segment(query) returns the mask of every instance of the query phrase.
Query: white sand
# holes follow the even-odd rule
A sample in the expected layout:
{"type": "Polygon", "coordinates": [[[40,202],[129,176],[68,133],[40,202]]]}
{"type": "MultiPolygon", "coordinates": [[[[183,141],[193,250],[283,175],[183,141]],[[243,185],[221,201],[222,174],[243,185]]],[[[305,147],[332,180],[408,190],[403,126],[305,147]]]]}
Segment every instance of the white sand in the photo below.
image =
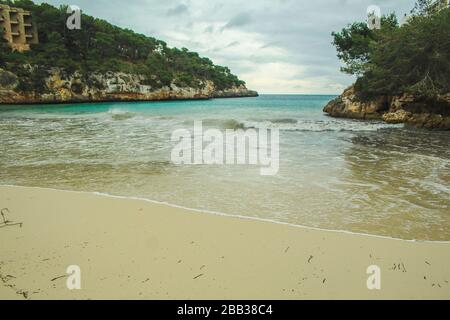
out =
{"type": "Polygon", "coordinates": [[[308,229],[257,221],[211,215],[144,201],[120,199],[91,194],[16,187],[0,187],[0,207],[9,207],[8,219],[24,223],[22,228],[17,226],[0,228],[0,298],[5,299],[149,299],[392,299],[450,299],[450,243],[418,243],[374,237],[308,229]],[[82,290],[67,290],[65,277],[52,281],[55,277],[64,276],[69,265],[78,265],[81,269],[82,290]],[[366,270],[371,264],[381,267],[381,290],[368,291],[366,270]]]}

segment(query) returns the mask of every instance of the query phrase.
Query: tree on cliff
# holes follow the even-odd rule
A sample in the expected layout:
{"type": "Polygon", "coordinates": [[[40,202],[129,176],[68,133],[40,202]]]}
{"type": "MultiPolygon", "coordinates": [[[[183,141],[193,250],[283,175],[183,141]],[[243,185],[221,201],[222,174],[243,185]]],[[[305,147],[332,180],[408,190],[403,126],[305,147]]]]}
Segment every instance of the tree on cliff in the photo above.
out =
{"type": "Polygon", "coordinates": [[[411,14],[421,16],[432,14],[433,6],[433,4],[436,2],[433,0],[417,0],[415,5],[413,9],[411,10],[411,14]]]}
{"type": "Polygon", "coordinates": [[[186,49],[169,48],[166,43],[160,40],[117,27],[103,20],[82,14],[83,25],[81,30],[74,30],[70,31],[65,28],[67,5],[57,8],[45,3],[38,5],[29,0],[0,0],[0,4],[23,8],[32,12],[33,18],[38,27],[40,44],[32,45],[32,50],[24,53],[13,52],[7,48],[1,51],[1,60],[6,68],[27,78],[22,86],[28,88],[35,79],[31,71],[54,67],[58,67],[69,74],[78,71],[84,76],[94,73],[121,72],[143,75],[145,82],[155,88],[161,87],[174,83],[182,86],[201,87],[208,80],[213,82],[218,89],[225,89],[246,84],[230,72],[229,68],[214,65],[212,61],[186,49]],[[28,65],[40,67],[36,69],[28,68],[28,65]]]}
{"type": "MultiPolygon", "coordinates": [[[[400,27],[393,16],[383,18],[381,30],[370,30],[361,23],[356,23],[344,29],[339,33],[333,33],[334,43],[338,52],[338,57],[347,65],[342,70],[357,76],[355,88],[359,96],[367,99],[381,95],[400,95],[404,93],[408,93],[430,99],[435,99],[438,95],[450,92],[450,29],[450,9],[446,9],[432,14],[418,14],[400,27]]],[[[421,6],[416,8],[426,8],[421,6]]]]}
{"type": "Polygon", "coordinates": [[[361,76],[366,72],[367,66],[371,59],[371,46],[375,44],[380,38],[384,34],[391,32],[393,29],[398,28],[398,22],[395,14],[390,14],[392,15],[382,17],[380,30],[370,30],[366,22],[356,22],[345,28],[340,32],[333,32],[332,35],[334,39],[333,43],[336,47],[338,52],[338,57],[347,65],[340,70],[346,73],[361,76]]]}

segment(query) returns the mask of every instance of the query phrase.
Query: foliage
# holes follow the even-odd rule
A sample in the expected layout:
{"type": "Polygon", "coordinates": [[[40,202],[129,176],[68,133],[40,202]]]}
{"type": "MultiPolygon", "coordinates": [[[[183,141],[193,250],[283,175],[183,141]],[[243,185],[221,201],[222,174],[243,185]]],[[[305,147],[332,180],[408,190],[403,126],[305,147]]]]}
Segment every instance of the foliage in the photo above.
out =
{"type": "Polygon", "coordinates": [[[427,15],[423,0],[419,2],[415,10],[416,14],[405,24],[399,26],[394,16],[383,17],[381,30],[370,30],[362,23],[356,23],[344,29],[339,33],[333,33],[335,46],[338,52],[338,56],[346,65],[343,71],[357,76],[355,90],[362,99],[368,99],[381,95],[396,95],[408,93],[432,100],[441,94],[450,92],[450,28],[450,9],[446,9],[427,15]]]}
{"type": "Polygon", "coordinates": [[[371,46],[375,45],[384,34],[388,34],[398,27],[398,23],[396,15],[392,14],[391,15],[382,17],[380,30],[375,29],[371,31],[365,22],[356,22],[345,28],[339,33],[333,32],[332,35],[334,39],[333,43],[336,47],[338,52],[338,57],[347,65],[341,69],[343,72],[360,76],[366,72],[367,65],[370,61],[371,46]]]}
{"type": "Polygon", "coordinates": [[[433,4],[436,2],[433,0],[417,0],[414,7],[411,11],[411,15],[412,14],[416,16],[425,16],[431,14],[432,14],[433,6],[433,4]]]}
{"type": "MultiPolygon", "coordinates": [[[[246,84],[233,75],[228,68],[213,65],[212,61],[186,49],[169,48],[165,42],[112,25],[106,21],[82,14],[82,29],[69,31],[65,26],[67,15],[66,11],[67,5],[56,8],[45,3],[38,5],[29,0],[0,0],[0,3],[23,8],[32,12],[34,21],[38,24],[39,44],[32,45],[32,50],[22,53],[13,52],[4,45],[0,50],[0,64],[25,76],[31,70],[44,70],[53,67],[59,67],[69,74],[78,71],[86,76],[93,73],[116,72],[122,72],[143,75],[146,82],[156,88],[169,85],[173,83],[181,86],[186,85],[194,87],[201,87],[206,80],[211,80],[219,90],[246,84]],[[36,69],[26,66],[40,66],[36,69]]],[[[37,81],[41,78],[29,73],[29,82],[37,81]]],[[[29,89],[31,84],[24,83],[22,89],[29,89]]]]}

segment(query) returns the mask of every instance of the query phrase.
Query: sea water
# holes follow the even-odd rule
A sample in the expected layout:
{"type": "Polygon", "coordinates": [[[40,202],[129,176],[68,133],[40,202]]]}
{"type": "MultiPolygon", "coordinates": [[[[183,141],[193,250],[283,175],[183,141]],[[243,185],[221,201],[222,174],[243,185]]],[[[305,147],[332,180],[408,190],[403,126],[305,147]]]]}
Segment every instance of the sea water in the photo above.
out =
{"type": "Polygon", "coordinates": [[[389,125],[379,121],[364,121],[330,118],[322,112],[323,107],[334,96],[312,95],[263,95],[256,98],[220,99],[199,101],[145,102],[23,106],[0,106],[0,184],[107,193],[113,195],[145,198],[197,209],[265,219],[299,225],[336,230],[342,230],[407,239],[432,240],[450,240],[450,132],[441,132],[409,129],[401,125],[389,125]],[[204,127],[221,129],[278,128],[280,133],[280,168],[275,176],[261,176],[258,167],[249,165],[176,165],[171,162],[171,152],[174,146],[170,138],[174,130],[193,127],[194,121],[202,121],[204,127]]]}

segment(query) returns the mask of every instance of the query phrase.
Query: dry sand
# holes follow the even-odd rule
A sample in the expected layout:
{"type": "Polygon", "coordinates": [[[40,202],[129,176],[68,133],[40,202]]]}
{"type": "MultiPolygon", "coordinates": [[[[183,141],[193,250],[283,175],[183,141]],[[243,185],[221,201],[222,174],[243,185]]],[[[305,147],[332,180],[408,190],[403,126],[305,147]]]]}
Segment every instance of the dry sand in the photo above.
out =
{"type": "Polygon", "coordinates": [[[245,219],[212,215],[145,201],[121,199],[92,194],[17,187],[0,187],[0,207],[9,207],[8,219],[24,223],[22,228],[15,226],[0,228],[0,299],[166,299],[394,299],[411,299],[425,298],[450,299],[450,243],[413,242],[344,233],[316,230],[245,219]],[[77,264],[81,269],[82,290],[68,290],[66,286],[66,267],[77,264]],[[381,290],[368,291],[366,270],[371,264],[381,267],[381,290]]]}

